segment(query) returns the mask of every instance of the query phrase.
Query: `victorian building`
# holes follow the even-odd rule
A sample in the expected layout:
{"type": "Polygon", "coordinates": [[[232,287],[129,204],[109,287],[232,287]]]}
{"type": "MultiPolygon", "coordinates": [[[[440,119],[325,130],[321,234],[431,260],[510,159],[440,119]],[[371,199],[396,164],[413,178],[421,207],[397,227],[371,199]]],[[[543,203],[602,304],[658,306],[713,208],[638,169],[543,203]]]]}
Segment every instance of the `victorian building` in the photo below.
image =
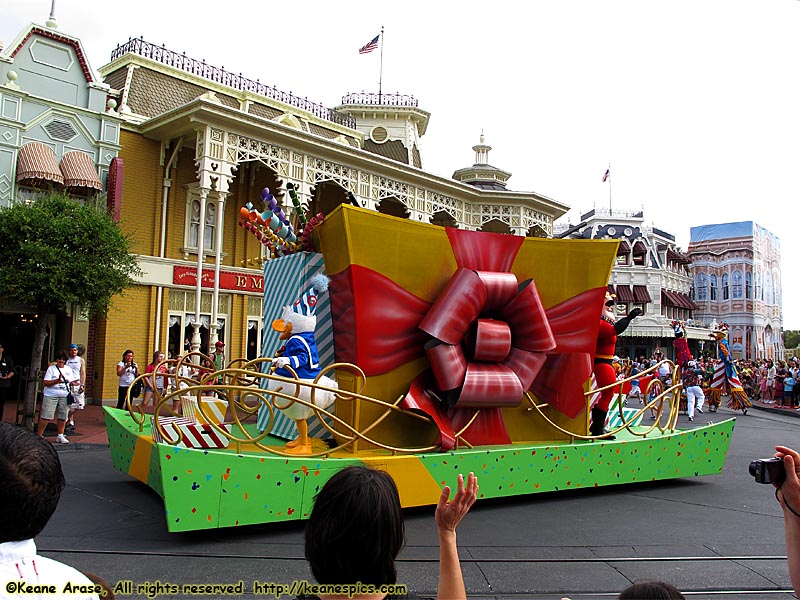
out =
{"type": "Polygon", "coordinates": [[[558,225],[555,232],[556,237],[586,239],[618,239],[619,246],[608,289],[616,295],[618,316],[624,316],[635,307],[642,309],[643,315],[633,320],[630,326],[618,337],[617,352],[624,357],[650,356],[656,349],[661,349],[667,358],[674,358],[672,320],[684,321],[690,348],[694,354],[702,352],[708,339],[709,329],[696,316],[697,305],[690,298],[691,285],[690,258],[677,247],[674,235],[644,224],[644,211],[607,210],[595,208],[581,215],[578,225],[558,225]]]}
{"type": "Polygon", "coordinates": [[[117,299],[108,317],[90,322],[94,376],[91,397],[114,399],[118,383],[114,367],[125,349],[132,348],[142,366],[156,349],[179,354],[188,343],[206,352],[217,340],[225,341],[228,358],[254,357],[260,353],[263,290],[262,265],[271,255],[262,242],[239,226],[241,207],[250,201],[261,212],[260,192],[268,187],[293,223],[299,210],[310,215],[327,212],[344,202],[419,222],[524,235],[552,235],[554,221],[568,211],[567,205],[532,192],[519,192],[506,189],[508,174],[487,164],[489,147],[479,143],[474,167],[456,172],[452,180],[424,171],[421,143],[431,117],[412,96],[349,94],[333,109],[136,38],[114,49],[109,63],[99,69],[103,81],[92,76],[78,42],[47,27],[34,26],[3,53],[3,118],[19,121],[13,134],[0,139],[6,183],[0,183],[4,203],[30,197],[20,172],[24,145],[34,139],[30,122],[41,123],[41,139],[48,143],[57,161],[73,147],[78,136],[65,132],[64,122],[85,136],[99,183],[96,190],[133,240],[143,274],[136,286],[117,299]],[[77,98],[56,98],[45,93],[68,64],[87,90],[77,98]],[[50,48],[57,37],[70,58],[59,71],[52,57],[35,62],[25,43],[50,48]],[[36,99],[40,117],[24,117],[5,99],[13,96],[17,106],[26,98],[36,99]],[[295,209],[286,192],[293,185],[301,206],[295,209]],[[57,115],[59,127],[52,124],[43,114],[57,115]],[[90,112],[97,125],[86,125],[90,112]],[[67,139],[62,147],[53,134],[67,139]],[[80,116],[66,118],[72,110],[80,116]]]}
{"type": "Polygon", "coordinates": [[[734,357],[749,359],[764,358],[783,359],[781,272],[780,267],[780,241],[776,236],[754,222],[746,221],[692,227],[688,252],[693,264],[693,299],[698,306],[694,316],[705,321],[727,322],[729,326],[729,343],[734,357]]]}
{"type": "MultiPolygon", "coordinates": [[[[45,26],[30,24],[11,42],[0,46],[0,188],[0,207],[21,201],[34,201],[37,195],[48,189],[64,190],[78,201],[99,197],[118,203],[120,189],[115,185],[120,165],[118,157],[121,117],[105,108],[110,89],[94,72],[88,62],[80,40],[57,30],[53,15],[45,26]]],[[[87,372],[104,371],[108,365],[96,361],[97,354],[92,344],[95,321],[91,320],[81,306],[72,306],[50,317],[44,359],[51,360],[55,350],[73,342],[87,346],[87,372]]],[[[33,308],[14,304],[3,297],[0,301],[0,326],[7,354],[12,355],[23,376],[13,379],[20,384],[28,373],[33,340],[33,308]]],[[[32,376],[39,376],[37,367],[29,371],[32,376]]],[[[93,379],[89,377],[87,383],[91,391],[93,379]]]]}

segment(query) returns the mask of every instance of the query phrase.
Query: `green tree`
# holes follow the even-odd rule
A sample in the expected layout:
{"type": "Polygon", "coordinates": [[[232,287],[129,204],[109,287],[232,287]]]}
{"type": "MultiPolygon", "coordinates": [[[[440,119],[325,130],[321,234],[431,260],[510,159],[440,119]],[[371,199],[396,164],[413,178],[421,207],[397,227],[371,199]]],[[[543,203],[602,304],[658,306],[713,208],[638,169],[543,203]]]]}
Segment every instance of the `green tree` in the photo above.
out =
{"type": "MultiPolygon", "coordinates": [[[[136,257],[129,252],[132,242],[101,206],[92,203],[82,204],[59,193],[52,192],[30,203],[19,202],[0,210],[0,295],[11,301],[34,306],[37,312],[31,362],[32,375],[41,366],[48,316],[71,306],[83,306],[93,314],[103,314],[108,308],[113,297],[134,283],[134,277],[141,274],[136,257]]],[[[31,376],[25,394],[25,428],[32,428],[36,397],[36,378],[31,376]]]]}
{"type": "Polygon", "coordinates": [[[794,349],[800,347],[800,331],[796,330],[785,330],[784,333],[784,347],[787,349],[794,349]]]}

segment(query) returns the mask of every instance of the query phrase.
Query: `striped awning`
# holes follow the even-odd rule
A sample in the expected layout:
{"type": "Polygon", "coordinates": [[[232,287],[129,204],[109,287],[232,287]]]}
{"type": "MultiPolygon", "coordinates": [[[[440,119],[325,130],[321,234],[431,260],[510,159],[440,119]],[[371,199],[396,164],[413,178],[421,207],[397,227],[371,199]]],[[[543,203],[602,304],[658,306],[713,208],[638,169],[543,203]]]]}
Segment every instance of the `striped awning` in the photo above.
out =
{"type": "Polygon", "coordinates": [[[626,285],[616,285],[617,301],[621,303],[633,302],[635,301],[634,297],[633,292],[630,286],[626,285]]]}
{"type": "Polygon", "coordinates": [[[57,159],[54,150],[42,142],[28,142],[20,148],[17,159],[16,182],[25,182],[46,181],[60,185],[64,185],[64,178],[59,168],[57,159]]]}
{"type": "Polygon", "coordinates": [[[102,191],[103,187],[96,170],[93,158],[87,153],[80,151],[71,151],[64,154],[60,163],[60,168],[64,178],[64,183],[67,188],[89,188],[102,191]]]}
{"type": "Polygon", "coordinates": [[[633,285],[633,294],[635,302],[640,303],[649,303],[653,301],[646,286],[642,285],[633,285]]]}

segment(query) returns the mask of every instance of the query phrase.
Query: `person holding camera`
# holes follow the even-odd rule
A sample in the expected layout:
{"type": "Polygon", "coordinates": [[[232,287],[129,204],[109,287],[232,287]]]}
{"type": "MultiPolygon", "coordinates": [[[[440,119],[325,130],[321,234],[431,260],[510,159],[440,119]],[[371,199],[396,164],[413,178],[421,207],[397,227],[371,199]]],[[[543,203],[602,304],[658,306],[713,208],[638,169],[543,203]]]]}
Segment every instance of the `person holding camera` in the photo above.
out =
{"type": "Polygon", "coordinates": [[[771,475],[771,481],[776,490],[775,495],[784,512],[785,539],[789,574],[795,593],[800,595],[800,453],[785,446],[776,446],[775,458],[781,459],[784,473],[780,473],[777,469],[771,475]]]}
{"type": "Polygon", "coordinates": [[[127,393],[129,388],[134,380],[138,375],[138,364],[133,359],[135,353],[131,350],[126,350],[123,354],[121,361],[116,365],[116,371],[119,378],[117,409],[121,409],[125,407],[127,393]]]}

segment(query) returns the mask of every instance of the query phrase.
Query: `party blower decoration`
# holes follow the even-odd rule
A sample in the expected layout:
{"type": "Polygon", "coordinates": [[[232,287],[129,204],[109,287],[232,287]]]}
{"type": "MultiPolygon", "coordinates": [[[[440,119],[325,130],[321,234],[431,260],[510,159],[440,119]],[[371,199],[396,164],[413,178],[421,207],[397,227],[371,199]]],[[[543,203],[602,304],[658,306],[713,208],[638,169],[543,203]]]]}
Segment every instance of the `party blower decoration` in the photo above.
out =
{"type": "MultiPolygon", "coordinates": [[[[291,224],[268,187],[261,191],[261,199],[266,205],[266,209],[259,214],[251,202],[246,203],[240,210],[240,218],[239,225],[254,235],[262,244],[270,249],[277,255],[287,255],[298,251],[302,248],[302,244],[293,230],[291,224]]],[[[297,211],[305,219],[301,206],[297,211]]],[[[299,199],[296,205],[299,206],[299,199]]]]}

